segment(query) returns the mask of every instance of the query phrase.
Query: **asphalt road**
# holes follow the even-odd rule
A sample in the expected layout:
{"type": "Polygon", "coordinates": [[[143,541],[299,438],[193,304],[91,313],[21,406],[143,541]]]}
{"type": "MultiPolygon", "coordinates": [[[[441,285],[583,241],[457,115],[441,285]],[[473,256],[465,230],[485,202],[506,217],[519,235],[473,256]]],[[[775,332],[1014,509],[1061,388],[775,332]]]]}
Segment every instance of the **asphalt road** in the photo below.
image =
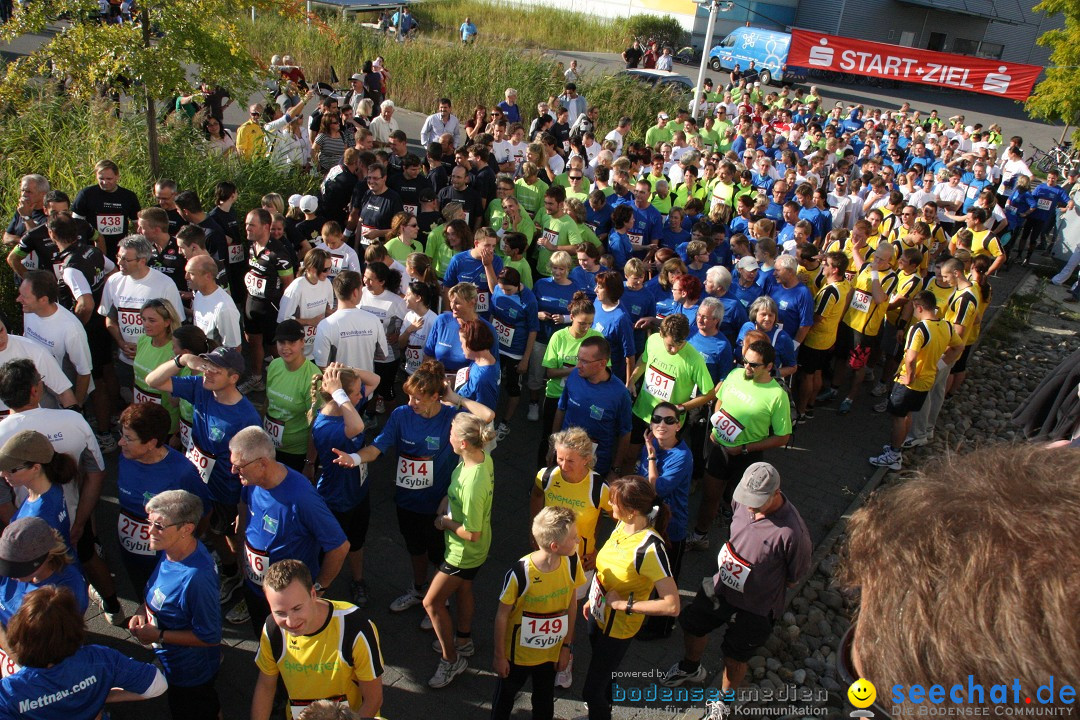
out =
{"type": "MultiPolygon", "coordinates": [[[[384,715],[392,719],[445,715],[464,718],[486,717],[495,683],[490,668],[493,618],[503,574],[516,558],[528,551],[527,493],[536,469],[532,464],[533,450],[541,440],[538,423],[527,423],[523,407],[512,424],[512,434],[494,453],[497,475],[493,517],[494,542],[489,560],[475,583],[477,610],[473,633],[478,649],[469,671],[444,690],[430,691],[425,683],[436,667],[437,656],[429,647],[434,634],[418,629],[422,611],[414,609],[398,615],[389,614],[386,607],[406,586],[409,576],[407,557],[393,516],[393,471],[386,459],[375,464],[370,475],[373,511],[365,562],[371,598],[368,612],[380,630],[386,667],[384,715]]],[[[805,518],[816,544],[827,534],[874,471],[866,461],[888,438],[888,417],[872,413],[870,397],[860,398],[850,415],[838,416],[835,403],[818,409],[815,421],[799,426],[790,449],[772,451],[768,458],[781,472],[786,493],[805,518]]],[[[905,99],[922,109],[938,108],[942,116],[962,112],[985,123],[1001,122],[1007,134],[1019,134],[1038,145],[1055,141],[1061,129],[1019,118],[1016,104],[981,96],[831,86],[818,84],[828,101],[861,102],[874,106],[898,107],[905,99]]],[[[247,626],[227,626],[219,684],[226,719],[248,718],[250,693],[256,674],[252,658],[256,646],[247,626]]],[[[622,669],[637,671],[664,670],[681,656],[681,638],[678,630],[671,639],[634,643],[622,669]]],[[[686,601],[695,591],[701,578],[715,569],[715,552],[726,531],[718,526],[712,532],[712,551],[687,554],[679,584],[686,601]]],[[[115,481],[110,478],[96,518],[109,564],[119,569],[115,531],[117,512],[115,481]]],[[[571,691],[557,691],[556,715],[574,719],[585,714],[579,695],[590,652],[583,636],[576,647],[576,684],[571,691]]],[[[149,652],[131,641],[126,631],[110,627],[93,607],[88,615],[92,641],[116,646],[138,657],[149,659],[149,652]]],[[[112,707],[111,714],[116,720],[169,716],[163,700],[112,707]]],[[[585,70],[610,71],[622,67],[614,55],[560,53],[557,57],[566,64],[574,57],[585,70]]],[[[1023,274],[1015,270],[993,280],[995,303],[1004,302],[1023,274]]],[[[674,713],[657,708],[618,710],[617,718],[670,718],[674,713]]],[[[411,138],[418,137],[424,115],[402,110],[397,116],[411,138]]],[[[712,643],[703,663],[712,675],[721,667],[717,642],[712,643]]],[[[133,610],[135,596],[122,573],[118,579],[126,610],[133,610]]],[[[41,39],[20,38],[2,51],[22,53],[41,39]]],[[[244,120],[245,108],[239,102],[230,109],[226,119],[233,126],[244,120]]],[[[346,598],[347,578],[340,578],[330,590],[330,597],[346,598]]],[[[519,696],[516,717],[528,717],[528,693],[519,696]]],[[[694,68],[678,66],[687,76],[695,77],[694,68]]],[[[691,518],[699,501],[696,493],[691,500],[691,518]]],[[[501,95],[501,88],[492,88],[492,103],[501,95]]]]}

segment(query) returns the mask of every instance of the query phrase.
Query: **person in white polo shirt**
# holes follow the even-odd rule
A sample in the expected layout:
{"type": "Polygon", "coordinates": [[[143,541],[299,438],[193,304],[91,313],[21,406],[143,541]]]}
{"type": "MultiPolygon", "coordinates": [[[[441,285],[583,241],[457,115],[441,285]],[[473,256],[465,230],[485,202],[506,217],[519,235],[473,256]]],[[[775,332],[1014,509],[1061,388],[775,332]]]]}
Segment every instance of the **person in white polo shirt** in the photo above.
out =
{"type": "Polygon", "coordinates": [[[86,331],[80,320],[69,310],[57,304],[58,284],[54,273],[42,270],[33,270],[26,273],[18,291],[17,299],[24,312],[24,337],[40,344],[49,351],[73,385],[74,404],[81,407],[92,389],[92,361],[86,331]]]}
{"type": "Polygon", "coordinates": [[[240,326],[240,314],[230,294],[220,287],[216,280],[219,271],[217,263],[210,254],[199,254],[188,260],[184,270],[188,285],[194,293],[192,301],[192,314],[194,324],[203,331],[207,338],[227,347],[238,348],[242,343],[242,336],[240,326]]]}
{"type": "Polygon", "coordinates": [[[369,372],[374,372],[374,358],[378,350],[383,358],[389,355],[386,335],[381,321],[374,314],[359,308],[363,280],[358,272],[346,270],[338,274],[333,283],[334,289],[338,302],[338,309],[333,314],[319,322],[316,331],[312,359],[320,368],[324,368],[331,362],[337,362],[369,372]]]}
{"type": "Polygon", "coordinates": [[[120,240],[117,261],[121,272],[108,277],[97,312],[106,318],[107,329],[119,348],[117,371],[121,376],[121,383],[129,389],[133,386],[134,376],[132,367],[138,341],[143,336],[141,309],[148,299],[165,299],[171,303],[183,321],[185,316],[179,292],[174,282],[161,272],[149,267],[148,263],[154,249],[151,244],[143,235],[133,234],[120,240]]]}
{"type": "MultiPolygon", "coordinates": [[[[70,380],[65,376],[58,363],[53,357],[49,350],[39,343],[17,335],[12,335],[7,332],[7,324],[0,315],[0,363],[21,358],[29,359],[36,367],[44,380],[45,386],[52,395],[56,402],[62,407],[70,407],[75,405],[75,398],[70,380]]],[[[0,400],[0,416],[8,415],[9,407],[0,400]]]]}

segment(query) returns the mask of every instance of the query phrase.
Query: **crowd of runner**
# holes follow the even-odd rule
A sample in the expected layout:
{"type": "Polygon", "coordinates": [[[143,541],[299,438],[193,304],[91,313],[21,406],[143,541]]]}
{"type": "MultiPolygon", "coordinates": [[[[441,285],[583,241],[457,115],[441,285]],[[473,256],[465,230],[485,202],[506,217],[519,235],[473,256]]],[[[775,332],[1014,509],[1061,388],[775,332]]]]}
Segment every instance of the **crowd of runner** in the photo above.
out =
{"type": "Polygon", "coordinates": [[[500,102],[459,119],[447,97],[423,124],[421,157],[397,124],[390,74],[379,60],[351,78],[351,90],[312,101],[300,69],[284,58],[282,93],[230,135],[210,106],[192,114],[217,121],[207,151],[271,157],[293,171],[323,176],[319,195],[264,196],[260,208],[237,208],[238,187],[223,179],[208,198],[161,178],[146,209],[109,159],[97,162],[93,187],[57,189],[43,175],[26,175],[4,239],[24,316],[22,337],[0,328],[0,518],[8,524],[0,538],[0,717],[92,717],[106,702],[166,695],[174,718],[217,718],[222,623],[248,624],[260,643],[250,717],[263,720],[283,701],[294,719],[385,714],[378,616],[420,608],[439,658],[429,686],[451,684],[477,652],[490,652],[497,675],[491,717],[509,718],[517,692],[531,681],[533,718],[552,718],[555,688],[582,674],[590,719],[611,718],[611,680],[633,639],[670,636],[678,618],[686,654],[662,679],[669,687],[707,679],[701,658],[712,631],[724,626],[722,689],[737,688],[783,610],[786,589],[807,575],[812,547],[806,527],[767,458],[825,403],[867,403],[892,418],[891,435],[871,464],[900,470],[904,449],[928,443],[944,399],[959,390],[991,296],[989,278],[1044,247],[1076,177],[1033,180],[1020,139],[962,118],[828,104],[817,92],[767,88],[737,70],[728,86],[705,95],[703,114],[672,107],[646,129],[623,117],[609,133],[569,75],[564,94],[527,110],[510,87],[500,102]],[[520,414],[542,426],[529,511],[534,548],[509,568],[489,567],[496,446],[520,431],[520,414]],[[412,584],[386,608],[369,608],[363,551],[371,520],[369,466],[385,453],[412,584]],[[84,641],[83,614],[91,602],[158,655],[158,668],[84,641]],[[718,572],[688,604],[679,601],[683,555],[717,546],[718,572]],[[491,649],[476,648],[471,629],[491,620],[492,600],[473,597],[477,573],[505,573],[491,649]],[[109,454],[117,452],[118,527],[94,527],[109,454]],[[110,570],[130,578],[139,610],[126,618],[110,570]],[[116,540],[122,565],[109,568],[96,548],[116,540]],[[350,581],[343,600],[323,597],[343,569],[350,581]],[[592,645],[589,667],[574,667],[573,646],[592,645]],[[696,515],[688,510],[693,481],[702,491],[696,515]]]}

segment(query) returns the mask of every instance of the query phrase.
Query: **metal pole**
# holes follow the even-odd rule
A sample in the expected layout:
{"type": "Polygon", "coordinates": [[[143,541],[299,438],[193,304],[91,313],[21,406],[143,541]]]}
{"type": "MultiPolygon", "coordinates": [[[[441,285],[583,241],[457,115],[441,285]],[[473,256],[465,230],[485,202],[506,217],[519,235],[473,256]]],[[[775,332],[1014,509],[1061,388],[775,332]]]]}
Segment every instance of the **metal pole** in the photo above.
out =
{"type": "Polygon", "coordinates": [[[254,24],[256,20],[256,10],[254,6],[252,6],[251,9],[251,19],[254,24]]]}
{"type": "Polygon", "coordinates": [[[306,4],[306,13],[307,11],[306,23],[310,25],[311,22],[312,4],[311,0],[308,0],[306,4]]]}
{"type": "Polygon", "coordinates": [[[1061,136],[1059,140],[1059,145],[1063,143],[1068,133],[1071,124],[1066,124],[1066,125],[1062,132],[1061,136]]]}
{"type": "Polygon", "coordinates": [[[703,84],[712,44],[714,30],[719,3],[720,0],[712,0],[709,6],[709,18],[706,30],[701,62],[695,88],[694,97],[691,106],[691,116],[697,120],[699,107],[699,99],[703,91],[703,84]]]}

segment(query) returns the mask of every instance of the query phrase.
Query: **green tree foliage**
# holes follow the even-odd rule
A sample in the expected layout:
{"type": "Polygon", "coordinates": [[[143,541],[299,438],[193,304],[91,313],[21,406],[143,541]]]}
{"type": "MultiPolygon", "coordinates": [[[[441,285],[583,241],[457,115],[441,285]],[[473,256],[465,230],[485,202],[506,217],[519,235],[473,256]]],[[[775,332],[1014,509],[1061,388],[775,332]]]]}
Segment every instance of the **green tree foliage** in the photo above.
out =
{"type": "MultiPolygon", "coordinates": [[[[1045,72],[1045,78],[1037,84],[1032,95],[1026,102],[1026,109],[1034,117],[1076,125],[1080,119],[1080,32],[1080,0],[1045,0],[1032,9],[1050,15],[1061,13],[1065,18],[1065,28],[1045,32],[1037,41],[1039,45],[1051,48],[1050,65],[1045,72]]],[[[1074,132],[1073,139],[1080,142],[1080,127],[1074,132]]]]}
{"type": "Polygon", "coordinates": [[[295,19],[302,15],[301,0],[139,0],[136,24],[105,24],[98,20],[98,0],[37,0],[25,5],[17,2],[14,17],[0,29],[0,40],[6,42],[25,34],[52,35],[34,51],[7,64],[0,79],[0,98],[17,106],[26,102],[29,88],[43,77],[61,83],[68,96],[84,99],[110,91],[135,96],[147,112],[148,145],[151,165],[156,168],[158,159],[154,102],[191,91],[194,74],[209,84],[227,87],[239,98],[255,87],[261,72],[259,62],[240,39],[238,24],[244,22],[244,9],[254,6],[257,12],[278,14],[295,19]],[[59,30],[52,34],[50,27],[59,22],[59,30]]]}

